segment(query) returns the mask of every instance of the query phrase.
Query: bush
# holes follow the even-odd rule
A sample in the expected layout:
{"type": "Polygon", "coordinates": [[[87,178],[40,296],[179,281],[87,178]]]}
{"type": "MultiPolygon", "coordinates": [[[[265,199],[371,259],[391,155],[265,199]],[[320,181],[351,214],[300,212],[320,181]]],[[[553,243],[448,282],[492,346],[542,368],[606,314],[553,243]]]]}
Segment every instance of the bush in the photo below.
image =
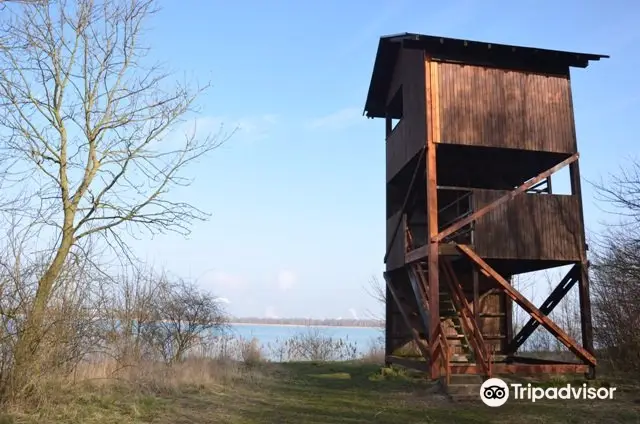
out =
{"type": "Polygon", "coordinates": [[[277,340],[273,343],[267,344],[267,349],[274,355],[274,359],[281,362],[288,361],[331,361],[350,360],[357,359],[357,345],[351,342],[347,339],[335,338],[328,336],[321,328],[309,326],[307,329],[296,334],[290,338],[285,340],[277,340]]]}

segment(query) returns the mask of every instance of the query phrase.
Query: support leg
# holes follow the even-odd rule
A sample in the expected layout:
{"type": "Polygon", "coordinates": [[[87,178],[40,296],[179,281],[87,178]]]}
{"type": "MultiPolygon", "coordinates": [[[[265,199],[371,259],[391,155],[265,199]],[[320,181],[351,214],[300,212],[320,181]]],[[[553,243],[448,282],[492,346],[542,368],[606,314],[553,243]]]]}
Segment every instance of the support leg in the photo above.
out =
{"type": "MultiPolygon", "coordinates": [[[[579,286],[579,298],[581,318],[581,327],[582,343],[585,349],[594,356],[592,320],[589,288],[589,279],[586,264],[580,264],[580,273],[578,282],[579,286]]],[[[595,379],[595,366],[591,364],[589,371],[586,375],[587,379],[595,379]]]]}

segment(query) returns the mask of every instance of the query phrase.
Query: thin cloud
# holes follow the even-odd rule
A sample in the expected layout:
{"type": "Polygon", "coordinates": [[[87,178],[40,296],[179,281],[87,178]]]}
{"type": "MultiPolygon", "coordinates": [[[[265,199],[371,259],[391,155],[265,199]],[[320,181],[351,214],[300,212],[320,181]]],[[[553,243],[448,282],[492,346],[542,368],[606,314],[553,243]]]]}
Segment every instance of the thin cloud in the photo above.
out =
{"type": "Polygon", "coordinates": [[[267,306],[265,310],[265,314],[264,314],[266,318],[270,318],[274,319],[278,318],[278,316],[276,312],[276,309],[272,306],[267,306]]]}
{"type": "Polygon", "coordinates": [[[171,135],[180,137],[191,136],[201,139],[208,136],[227,137],[231,134],[234,141],[252,142],[262,140],[268,138],[272,129],[278,122],[278,116],[274,114],[264,114],[264,115],[240,117],[212,116],[199,117],[185,122],[177,128],[177,130],[171,135]]]}
{"type": "Polygon", "coordinates": [[[216,271],[209,275],[210,276],[205,276],[205,279],[210,280],[216,287],[233,288],[246,285],[246,281],[243,277],[238,275],[229,273],[222,271],[216,271]]]}
{"type": "Polygon", "coordinates": [[[378,9],[372,19],[365,23],[354,31],[351,36],[342,42],[339,50],[330,69],[324,72],[326,73],[336,70],[343,65],[343,60],[362,47],[372,42],[376,43],[381,34],[382,29],[388,22],[405,13],[408,0],[398,0],[387,3],[385,7],[378,9]]]}
{"type": "Polygon", "coordinates": [[[309,129],[340,130],[359,123],[363,121],[362,112],[362,108],[352,107],[342,109],[330,114],[312,120],[309,124],[309,129]]]}
{"type": "Polygon", "coordinates": [[[291,289],[295,285],[297,281],[297,277],[296,273],[290,270],[283,270],[279,272],[277,279],[277,285],[281,291],[287,291],[291,289]]]}

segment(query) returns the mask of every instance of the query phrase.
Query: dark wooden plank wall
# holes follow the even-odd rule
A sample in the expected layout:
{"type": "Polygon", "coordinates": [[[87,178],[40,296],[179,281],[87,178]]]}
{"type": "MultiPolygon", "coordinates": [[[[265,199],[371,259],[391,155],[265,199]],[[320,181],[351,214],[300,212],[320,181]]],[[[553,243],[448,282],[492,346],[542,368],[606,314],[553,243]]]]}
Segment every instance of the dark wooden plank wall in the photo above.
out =
{"type": "Polygon", "coordinates": [[[387,99],[387,103],[391,101],[398,90],[402,87],[403,97],[403,117],[387,139],[386,148],[387,165],[386,170],[386,181],[389,182],[406,164],[412,158],[416,155],[426,142],[426,99],[425,65],[423,53],[417,50],[401,50],[395,69],[387,99]]]}
{"type": "MultiPolygon", "coordinates": [[[[490,314],[493,316],[485,316],[479,317],[478,324],[487,345],[494,346],[496,355],[503,352],[506,346],[505,341],[506,332],[505,297],[504,292],[495,289],[496,283],[491,279],[481,274],[479,276],[479,306],[478,310],[479,314],[490,314]]],[[[464,292],[473,313],[473,281],[471,272],[462,273],[458,271],[456,275],[462,286],[464,292]]],[[[453,321],[450,319],[444,321],[445,330],[447,334],[454,335],[456,334],[453,321]]],[[[455,354],[464,354],[459,341],[455,340],[448,340],[455,354]]]]}
{"type": "MultiPolygon", "coordinates": [[[[519,259],[573,261],[579,260],[580,234],[579,214],[580,204],[578,196],[531,194],[522,194],[500,206],[476,221],[474,249],[482,258],[507,259],[519,259]]],[[[493,190],[473,190],[474,209],[477,210],[508,192],[493,190]]]]}
{"type": "MultiPolygon", "coordinates": [[[[386,317],[386,343],[387,355],[392,355],[414,357],[422,357],[421,353],[414,340],[411,332],[407,327],[396,303],[389,293],[387,300],[389,304],[386,317]]],[[[410,315],[411,323],[412,327],[420,333],[422,339],[426,342],[427,340],[423,330],[417,304],[406,271],[402,270],[397,270],[390,275],[396,292],[400,297],[406,312],[410,315]]]]}
{"type": "Polygon", "coordinates": [[[499,316],[480,316],[478,319],[478,325],[485,339],[485,344],[489,347],[493,347],[495,354],[501,354],[504,350],[506,346],[505,342],[506,338],[506,329],[505,303],[504,301],[505,295],[504,291],[496,290],[485,291],[480,291],[479,306],[479,314],[484,314],[501,315],[499,316]]]}
{"type": "MultiPolygon", "coordinates": [[[[495,354],[501,354],[506,346],[504,337],[506,333],[505,296],[504,292],[495,289],[495,283],[487,277],[480,275],[479,280],[480,293],[479,304],[479,313],[495,315],[479,318],[479,327],[485,339],[486,344],[495,346],[495,354]]],[[[387,354],[402,356],[420,357],[421,353],[416,345],[410,332],[406,325],[394,299],[388,294],[388,307],[386,313],[386,344],[387,354]]],[[[392,282],[396,292],[400,296],[404,309],[410,316],[412,327],[420,333],[422,338],[426,341],[416,300],[405,270],[397,270],[390,273],[392,282]]],[[[472,305],[473,299],[472,275],[468,272],[463,274],[457,273],[458,278],[462,285],[468,301],[472,305]]],[[[454,354],[465,354],[459,340],[449,339],[449,343],[454,354]]],[[[445,333],[452,335],[457,334],[452,321],[449,319],[444,321],[445,333]]]]}
{"type": "MultiPolygon", "coordinates": [[[[404,266],[406,249],[405,234],[406,223],[404,217],[398,230],[389,254],[387,258],[386,267],[387,270],[392,270],[404,266]]],[[[388,248],[390,242],[397,224],[398,217],[402,216],[401,211],[398,211],[387,220],[386,244],[384,245],[388,248]]]]}
{"type": "Polygon", "coordinates": [[[440,63],[438,67],[441,142],[454,144],[471,145],[566,153],[573,153],[577,150],[569,80],[565,77],[549,76],[475,66],[446,63],[440,63]]]}

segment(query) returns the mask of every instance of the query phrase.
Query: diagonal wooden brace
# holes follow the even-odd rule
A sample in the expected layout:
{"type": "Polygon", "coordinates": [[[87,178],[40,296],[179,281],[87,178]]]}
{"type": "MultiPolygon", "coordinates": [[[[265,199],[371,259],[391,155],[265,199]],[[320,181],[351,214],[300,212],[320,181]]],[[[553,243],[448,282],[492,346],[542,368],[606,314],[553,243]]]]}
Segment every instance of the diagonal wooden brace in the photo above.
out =
{"type": "MultiPolygon", "coordinates": [[[[574,265],[539,308],[542,313],[548,316],[558,304],[571,289],[577,281],[578,272],[580,272],[579,265],[574,265]]],[[[539,322],[532,318],[527,323],[518,333],[506,349],[506,352],[510,353],[514,353],[520,348],[539,326],[539,322]]]]}
{"type": "Polygon", "coordinates": [[[586,363],[595,366],[596,362],[596,358],[583,348],[559,327],[549,318],[533,305],[530,301],[514,288],[499,274],[492,268],[481,258],[467,246],[463,245],[457,245],[457,248],[481,269],[483,270],[499,284],[509,297],[530,314],[532,318],[539,322],[543,326],[572,352],[586,363]]]}
{"type": "Polygon", "coordinates": [[[465,226],[485,215],[516,196],[525,192],[554,173],[577,160],[580,154],[576,153],[544,172],[524,183],[512,191],[499,198],[493,202],[485,206],[468,216],[458,221],[447,228],[439,232],[436,236],[432,238],[432,241],[439,242],[448,236],[459,230],[465,226]]]}
{"type": "Polygon", "coordinates": [[[430,334],[429,330],[430,320],[430,313],[428,307],[428,302],[422,286],[421,282],[417,281],[418,277],[415,267],[408,267],[407,271],[410,282],[414,293],[421,317],[423,321],[423,325],[426,335],[430,334]]]}
{"type": "Polygon", "coordinates": [[[429,361],[430,357],[430,352],[428,347],[426,343],[421,339],[419,334],[417,330],[412,326],[409,316],[401,303],[400,299],[392,285],[390,278],[385,272],[383,276],[390,293],[394,299],[407,328],[409,329],[413,337],[415,342],[426,361],[429,361]]]}

